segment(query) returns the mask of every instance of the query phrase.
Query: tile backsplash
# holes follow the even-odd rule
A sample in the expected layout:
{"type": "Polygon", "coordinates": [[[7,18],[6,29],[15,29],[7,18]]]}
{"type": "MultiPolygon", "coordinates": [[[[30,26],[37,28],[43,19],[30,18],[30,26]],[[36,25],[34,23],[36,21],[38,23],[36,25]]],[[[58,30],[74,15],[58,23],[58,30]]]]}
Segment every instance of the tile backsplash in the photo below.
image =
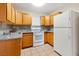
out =
{"type": "Polygon", "coordinates": [[[9,26],[4,23],[2,23],[4,24],[0,23],[0,34],[2,34],[4,32],[9,32],[10,30],[10,28],[8,27],[9,26]]]}
{"type": "Polygon", "coordinates": [[[31,31],[31,26],[18,26],[17,29],[17,31],[31,31]]]}
{"type": "Polygon", "coordinates": [[[53,26],[43,26],[41,27],[43,31],[53,31],[53,26]]]}
{"type": "Polygon", "coordinates": [[[21,31],[19,32],[24,31],[31,31],[31,26],[17,26],[4,24],[0,24],[0,34],[4,32],[7,33],[8,31],[8,33],[13,31],[14,32],[21,31]]]}
{"type": "Polygon", "coordinates": [[[49,28],[51,27],[47,27],[35,26],[17,26],[19,25],[16,26],[12,25],[8,25],[4,23],[5,24],[0,24],[0,34],[4,32],[8,33],[13,32],[24,32],[25,30],[25,32],[29,31],[33,31],[30,29],[33,27],[38,28],[36,27],[41,27],[41,30],[44,31],[53,31],[53,27],[49,28]]]}

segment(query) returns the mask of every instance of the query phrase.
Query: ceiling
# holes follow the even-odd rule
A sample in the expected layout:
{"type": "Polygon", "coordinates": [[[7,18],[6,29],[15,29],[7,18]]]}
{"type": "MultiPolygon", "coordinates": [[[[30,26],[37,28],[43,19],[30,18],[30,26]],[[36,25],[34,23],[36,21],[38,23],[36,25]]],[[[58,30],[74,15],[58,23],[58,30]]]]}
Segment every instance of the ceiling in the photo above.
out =
{"type": "Polygon", "coordinates": [[[65,10],[69,8],[78,9],[79,11],[79,3],[46,3],[44,6],[40,7],[36,7],[31,4],[33,3],[15,3],[13,4],[16,9],[19,10],[29,12],[37,13],[41,13],[50,14],[52,12],[57,11],[61,11],[65,10]]]}

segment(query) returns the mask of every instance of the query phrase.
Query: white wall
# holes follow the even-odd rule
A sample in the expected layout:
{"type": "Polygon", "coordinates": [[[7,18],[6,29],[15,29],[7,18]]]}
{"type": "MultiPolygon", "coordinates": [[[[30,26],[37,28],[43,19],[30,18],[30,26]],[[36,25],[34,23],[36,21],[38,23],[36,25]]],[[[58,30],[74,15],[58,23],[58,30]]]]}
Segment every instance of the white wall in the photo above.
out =
{"type": "Polygon", "coordinates": [[[32,25],[34,26],[37,25],[35,26],[40,26],[40,16],[32,16],[32,25]]]}

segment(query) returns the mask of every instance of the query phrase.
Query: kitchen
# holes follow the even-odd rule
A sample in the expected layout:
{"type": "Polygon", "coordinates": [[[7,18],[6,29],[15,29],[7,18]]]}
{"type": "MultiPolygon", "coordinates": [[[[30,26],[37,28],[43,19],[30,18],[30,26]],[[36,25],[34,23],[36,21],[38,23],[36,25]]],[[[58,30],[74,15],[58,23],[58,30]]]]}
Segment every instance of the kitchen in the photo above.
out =
{"type": "MultiPolygon", "coordinates": [[[[79,9],[78,8],[76,5],[79,5],[79,4],[67,4],[61,3],[57,4],[59,3],[51,4],[53,3],[48,3],[43,6],[41,6],[41,8],[38,3],[38,5],[39,7],[35,6],[34,6],[30,3],[0,3],[0,48],[1,46],[0,51],[0,56],[53,56],[68,55],[76,55],[76,51],[77,52],[76,50],[74,54],[72,54],[72,53],[71,46],[70,46],[72,43],[69,45],[69,52],[71,49],[71,52],[68,53],[68,50],[66,54],[65,52],[63,51],[67,49],[67,46],[63,44],[61,45],[66,46],[66,49],[62,48],[60,44],[58,44],[64,40],[61,41],[60,39],[66,38],[69,32],[71,30],[67,29],[66,32],[68,32],[68,33],[65,34],[65,32],[66,31],[63,32],[64,34],[62,34],[61,30],[58,32],[56,31],[58,31],[56,26],[58,26],[58,28],[64,28],[62,27],[67,26],[67,25],[66,21],[67,22],[66,20],[62,20],[62,19],[63,15],[65,16],[63,19],[68,19],[66,16],[69,16],[70,18],[71,13],[74,13],[71,15],[75,18],[72,18],[76,20],[76,19],[77,18],[72,15],[77,14],[76,16],[78,17],[78,13],[77,15],[79,9]],[[77,13],[76,13],[73,11],[72,11],[73,7],[77,13]],[[52,7],[54,5],[57,7],[52,7]],[[58,35],[55,33],[60,33],[58,35]],[[66,25],[64,25],[62,24],[66,24],[66,25]],[[62,50],[63,52],[60,51],[62,50]],[[58,40],[59,38],[59,42],[58,40]],[[61,48],[63,49],[60,49],[61,48]]],[[[70,27],[68,28],[71,28],[71,26],[69,25],[70,27]]],[[[73,30],[76,31],[76,29],[73,30]]],[[[76,35],[75,33],[74,37],[76,35]]],[[[69,22],[67,23],[70,24],[69,22]]],[[[67,42],[66,43],[68,46],[67,42]]],[[[73,26],[75,26],[74,24],[73,26]]],[[[78,37],[78,34],[77,35],[78,37]]],[[[78,56],[78,53],[77,54],[78,56]]]]}

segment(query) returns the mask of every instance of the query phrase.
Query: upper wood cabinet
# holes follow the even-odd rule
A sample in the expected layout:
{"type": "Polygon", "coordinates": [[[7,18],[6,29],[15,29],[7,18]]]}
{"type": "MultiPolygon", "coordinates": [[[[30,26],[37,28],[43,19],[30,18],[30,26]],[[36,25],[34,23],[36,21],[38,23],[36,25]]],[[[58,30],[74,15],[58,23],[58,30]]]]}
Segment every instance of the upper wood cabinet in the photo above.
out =
{"type": "Polygon", "coordinates": [[[10,3],[0,3],[0,22],[8,24],[12,24],[12,4],[10,3]]]}
{"type": "Polygon", "coordinates": [[[45,16],[41,16],[40,19],[40,23],[43,27],[45,24],[45,16]]]}
{"type": "Polygon", "coordinates": [[[0,3],[0,22],[1,22],[5,23],[7,19],[7,4],[5,3],[0,3]]]}
{"type": "Polygon", "coordinates": [[[16,25],[22,25],[22,13],[18,11],[16,11],[16,25]]]}
{"type": "Polygon", "coordinates": [[[12,14],[11,23],[12,21],[15,25],[15,21],[16,17],[15,14],[15,10],[13,6],[12,7],[12,14]]]}
{"type": "Polygon", "coordinates": [[[28,25],[32,25],[32,17],[29,15],[27,15],[28,21],[28,25]]]}
{"type": "Polygon", "coordinates": [[[45,26],[50,26],[51,24],[50,25],[51,21],[50,16],[45,16],[45,26]]]}
{"type": "Polygon", "coordinates": [[[40,24],[44,26],[50,26],[51,24],[51,20],[50,16],[41,16],[40,19],[40,24]]]}
{"type": "Polygon", "coordinates": [[[12,21],[11,19],[12,13],[11,15],[12,9],[12,5],[13,4],[9,3],[7,5],[7,20],[12,21]]]}
{"type": "Polygon", "coordinates": [[[50,16],[50,25],[54,25],[54,17],[52,16],[50,16]]]}
{"type": "Polygon", "coordinates": [[[23,13],[23,25],[32,25],[32,17],[30,15],[23,13]]]}
{"type": "Polygon", "coordinates": [[[12,4],[10,3],[0,3],[0,22],[3,23],[11,24],[20,25],[32,25],[32,18],[29,14],[28,16],[26,12],[25,14],[19,11],[15,10],[12,4]]]}
{"type": "Polygon", "coordinates": [[[40,23],[42,27],[42,25],[45,26],[53,26],[54,24],[54,16],[61,14],[61,12],[54,12],[53,14],[52,12],[50,16],[41,16],[40,19],[40,23]]]}

